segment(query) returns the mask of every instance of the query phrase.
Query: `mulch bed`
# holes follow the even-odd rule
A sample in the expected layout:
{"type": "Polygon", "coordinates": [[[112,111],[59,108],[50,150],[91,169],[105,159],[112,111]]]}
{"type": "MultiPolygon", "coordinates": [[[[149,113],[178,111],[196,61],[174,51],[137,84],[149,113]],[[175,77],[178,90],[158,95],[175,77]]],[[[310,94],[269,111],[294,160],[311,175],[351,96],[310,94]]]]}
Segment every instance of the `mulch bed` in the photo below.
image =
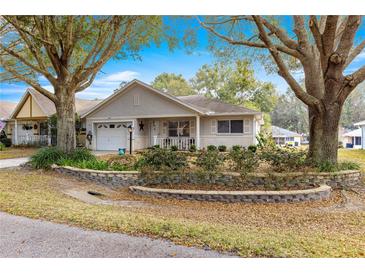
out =
{"type": "Polygon", "coordinates": [[[144,185],[147,187],[165,189],[193,190],[216,191],[273,191],[277,190],[277,191],[296,190],[311,189],[319,186],[315,184],[311,184],[305,185],[306,184],[297,185],[258,185],[255,186],[247,184],[240,184],[226,185],[215,183],[202,183],[198,184],[186,183],[161,183],[157,184],[150,184],[144,185]]]}

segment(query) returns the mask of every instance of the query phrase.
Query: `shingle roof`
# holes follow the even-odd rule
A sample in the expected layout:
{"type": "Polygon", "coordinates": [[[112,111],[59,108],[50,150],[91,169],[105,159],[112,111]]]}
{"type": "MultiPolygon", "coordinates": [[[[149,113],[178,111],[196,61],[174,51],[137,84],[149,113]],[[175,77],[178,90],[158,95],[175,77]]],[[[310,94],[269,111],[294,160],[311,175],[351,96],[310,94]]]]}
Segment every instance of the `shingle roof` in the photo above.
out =
{"type": "Polygon", "coordinates": [[[246,108],[241,106],[225,103],[217,99],[209,98],[205,96],[201,95],[191,95],[187,96],[182,96],[176,97],[181,101],[185,103],[189,104],[200,110],[200,111],[210,115],[229,114],[238,114],[236,113],[243,114],[260,114],[260,112],[246,108]]]}
{"type": "Polygon", "coordinates": [[[290,131],[286,129],[275,126],[272,126],[272,136],[275,137],[296,137],[301,136],[300,134],[292,131],[290,131]]]}
{"type": "Polygon", "coordinates": [[[360,126],[365,125],[365,119],[364,121],[360,121],[360,122],[353,124],[356,126],[360,126]]]}
{"type": "Polygon", "coordinates": [[[343,136],[348,137],[361,137],[362,135],[361,129],[359,128],[360,129],[356,129],[352,131],[348,132],[344,134],[343,135],[343,136]]]}
{"type": "Polygon", "coordinates": [[[13,102],[5,101],[0,101],[0,120],[6,120],[8,119],[15,108],[17,104],[13,102]]]}
{"type": "MultiPolygon", "coordinates": [[[[54,103],[47,97],[35,90],[30,88],[26,89],[32,96],[35,100],[40,106],[47,116],[50,116],[56,113],[56,109],[54,103]]],[[[97,104],[101,102],[103,100],[90,100],[80,99],[76,98],[75,100],[76,114],[77,112],[80,116],[82,115],[97,104]]],[[[16,108],[14,107],[12,111],[16,108]]]]}

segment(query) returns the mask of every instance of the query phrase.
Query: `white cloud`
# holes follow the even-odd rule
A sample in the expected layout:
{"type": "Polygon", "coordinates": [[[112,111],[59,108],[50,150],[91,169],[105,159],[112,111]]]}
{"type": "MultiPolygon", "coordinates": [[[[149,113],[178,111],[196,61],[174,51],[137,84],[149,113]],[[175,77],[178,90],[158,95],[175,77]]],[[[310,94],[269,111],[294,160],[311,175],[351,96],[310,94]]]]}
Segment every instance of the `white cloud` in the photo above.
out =
{"type": "Polygon", "coordinates": [[[122,71],[110,75],[103,78],[100,80],[114,82],[130,81],[134,79],[139,76],[139,73],[134,71],[122,71]]]}
{"type": "Polygon", "coordinates": [[[353,62],[357,62],[361,61],[365,59],[365,51],[363,51],[358,55],[357,56],[353,61],[353,62]]]}
{"type": "Polygon", "coordinates": [[[130,81],[136,78],[140,75],[138,72],[132,71],[122,71],[118,72],[96,79],[91,86],[77,95],[78,98],[87,99],[93,99],[97,98],[99,99],[103,99],[107,97],[112,94],[114,90],[118,88],[120,83],[123,81],[130,81]]]}

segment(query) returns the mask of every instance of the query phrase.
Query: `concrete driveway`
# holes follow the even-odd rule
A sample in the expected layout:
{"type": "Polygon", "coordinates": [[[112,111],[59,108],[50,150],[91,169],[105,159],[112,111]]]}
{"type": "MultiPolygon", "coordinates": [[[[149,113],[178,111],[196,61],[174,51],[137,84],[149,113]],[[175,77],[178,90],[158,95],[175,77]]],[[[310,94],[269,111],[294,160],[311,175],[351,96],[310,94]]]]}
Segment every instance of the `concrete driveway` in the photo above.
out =
{"type": "Polygon", "coordinates": [[[20,165],[25,163],[29,161],[30,158],[29,157],[25,157],[23,158],[19,158],[5,159],[1,159],[0,162],[0,169],[3,168],[7,168],[20,166],[20,165]]]}
{"type": "Polygon", "coordinates": [[[23,217],[15,216],[0,212],[0,257],[75,257],[83,258],[96,257],[167,257],[228,257],[228,255],[221,254],[213,251],[176,245],[168,241],[156,239],[151,239],[147,237],[136,237],[123,234],[86,230],[61,224],[57,224],[45,221],[35,220],[23,217]]]}

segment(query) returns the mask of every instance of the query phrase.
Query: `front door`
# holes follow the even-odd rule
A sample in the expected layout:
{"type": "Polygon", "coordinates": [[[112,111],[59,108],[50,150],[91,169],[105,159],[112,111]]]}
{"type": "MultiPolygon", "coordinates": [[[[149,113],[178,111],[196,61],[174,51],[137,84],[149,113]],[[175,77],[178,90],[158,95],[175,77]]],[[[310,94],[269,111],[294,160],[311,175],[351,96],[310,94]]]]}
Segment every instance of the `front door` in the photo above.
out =
{"type": "Polygon", "coordinates": [[[150,141],[150,146],[158,145],[157,144],[157,138],[159,135],[159,129],[160,125],[159,121],[152,120],[154,121],[150,121],[149,125],[150,141]]]}

